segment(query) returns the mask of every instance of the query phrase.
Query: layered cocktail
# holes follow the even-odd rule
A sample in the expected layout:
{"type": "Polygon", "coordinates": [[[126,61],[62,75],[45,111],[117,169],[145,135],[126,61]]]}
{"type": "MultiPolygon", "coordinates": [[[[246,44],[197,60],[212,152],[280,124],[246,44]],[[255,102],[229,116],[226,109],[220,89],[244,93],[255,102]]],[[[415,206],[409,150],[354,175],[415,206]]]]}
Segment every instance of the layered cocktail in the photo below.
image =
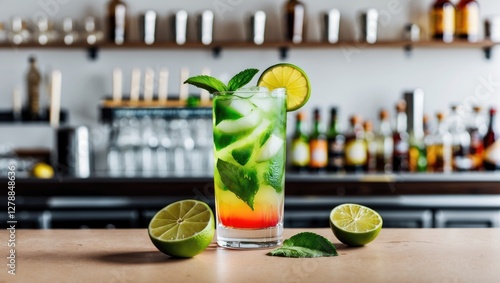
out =
{"type": "Polygon", "coordinates": [[[274,246],[280,243],[283,226],[284,186],[286,147],[286,91],[282,88],[271,91],[261,87],[255,87],[250,89],[215,94],[213,103],[215,162],[214,180],[217,221],[217,232],[218,242],[221,246],[238,248],[274,246]]]}

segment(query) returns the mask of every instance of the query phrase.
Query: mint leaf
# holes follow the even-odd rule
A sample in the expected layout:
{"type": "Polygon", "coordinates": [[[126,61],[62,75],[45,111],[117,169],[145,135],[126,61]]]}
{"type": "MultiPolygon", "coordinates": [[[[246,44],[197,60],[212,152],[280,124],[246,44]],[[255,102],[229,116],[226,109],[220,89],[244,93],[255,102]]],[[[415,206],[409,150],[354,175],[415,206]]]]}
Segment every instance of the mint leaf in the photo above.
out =
{"type": "Polygon", "coordinates": [[[284,241],[283,246],[272,251],[267,254],[271,256],[292,257],[308,258],[315,257],[325,257],[338,256],[335,246],[327,239],[317,234],[310,232],[304,232],[293,236],[290,238],[284,241]]]}
{"type": "Polygon", "coordinates": [[[284,186],[284,168],[285,160],[283,159],[284,153],[283,154],[284,148],[283,146],[278,153],[268,162],[268,166],[267,171],[263,174],[265,182],[269,185],[274,188],[277,193],[281,193],[284,186]]]}
{"type": "Polygon", "coordinates": [[[245,70],[240,72],[233,77],[228,83],[228,91],[235,91],[249,83],[253,78],[259,71],[260,70],[254,69],[247,69],[245,70]]]}
{"type": "Polygon", "coordinates": [[[227,91],[228,90],[226,85],[216,78],[210,76],[202,75],[198,75],[200,76],[195,76],[187,79],[184,83],[185,84],[187,83],[206,90],[210,93],[221,92],[227,91]]]}
{"type": "Polygon", "coordinates": [[[249,160],[253,152],[254,146],[254,144],[248,144],[239,148],[233,149],[231,153],[233,157],[240,165],[244,166],[249,160]]]}
{"type": "Polygon", "coordinates": [[[232,192],[239,198],[249,205],[249,206],[253,211],[254,198],[259,188],[257,174],[256,170],[252,169],[243,169],[235,165],[218,158],[216,166],[222,181],[227,188],[232,192]]]}

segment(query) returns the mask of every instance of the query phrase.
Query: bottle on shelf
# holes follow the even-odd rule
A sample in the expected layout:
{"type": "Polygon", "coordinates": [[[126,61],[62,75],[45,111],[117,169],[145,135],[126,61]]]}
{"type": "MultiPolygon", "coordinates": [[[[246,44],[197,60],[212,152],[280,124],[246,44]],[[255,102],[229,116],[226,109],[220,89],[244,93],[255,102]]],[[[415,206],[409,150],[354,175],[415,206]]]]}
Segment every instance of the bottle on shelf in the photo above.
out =
{"type": "Polygon", "coordinates": [[[431,30],[432,38],[437,40],[441,40],[447,43],[452,42],[455,32],[455,8],[451,1],[447,0],[436,0],[432,6],[430,15],[431,25],[430,24],[431,30]]]}
{"type": "Polygon", "coordinates": [[[376,172],[383,172],[387,173],[392,171],[392,165],[393,143],[392,130],[389,118],[389,112],[385,109],[380,111],[379,116],[380,121],[379,128],[377,132],[375,137],[376,145],[376,172]]]}
{"type": "Polygon", "coordinates": [[[126,41],[127,37],[127,15],[126,17],[127,10],[127,6],[124,1],[120,0],[111,0],[108,5],[108,33],[109,31],[108,37],[110,41],[116,44],[121,45],[126,41]]]}
{"type": "Polygon", "coordinates": [[[466,126],[463,119],[460,115],[458,110],[458,106],[454,105],[451,108],[452,112],[449,118],[449,130],[452,137],[452,162],[454,171],[469,171],[473,168],[472,157],[470,151],[471,138],[469,133],[466,130],[466,126]]]}
{"type": "Polygon", "coordinates": [[[425,172],[428,170],[427,151],[424,138],[422,135],[417,134],[412,130],[409,135],[409,172],[425,172]]]}
{"type": "Polygon", "coordinates": [[[321,121],[320,110],[315,108],[314,113],[313,130],[310,136],[309,144],[310,150],[310,157],[309,168],[311,172],[321,172],[326,170],[328,158],[328,150],[327,137],[324,133],[322,127],[321,121]]]}
{"type": "Polygon", "coordinates": [[[365,171],[365,167],[367,160],[367,148],[366,144],[364,140],[364,131],[361,118],[360,116],[355,115],[350,118],[350,126],[348,130],[345,135],[346,140],[345,143],[345,171],[352,173],[361,173],[365,171]]]}
{"type": "Polygon", "coordinates": [[[340,124],[338,120],[338,111],[336,107],[332,107],[331,110],[330,123],[329,128],[327,133],[328,145],[328,163],[327,170],[331,172],[338,172],[344,170],[344,154],[345,138],[341,130],[340,124]]]}
{"type": "Polygon", "coordinates": [[[292,138],[291,145],[291,170],[297,172],[307,172],[310,159],[309,138],[304,128],[305,115],[303,111],[296,114],[296,119],[295,130],[292,138]]]}
{"type": "Polygon", "coordinates": [[[429,115],[425,114],[424,113],[423,120],[423,127],[424,139],[429,136],[432,132],[430,124],[430,119],[429,115]]]}
{"type": "Polygon", "coordinates": [[[429,144],[427,147],[428,171],[432,172],[452,172],[452,138],[445,121],[445,117],[444,113],[437,113],[437,119],[438,123],[435,132],[429,136],[429,144]]]}
{"type": "Polygon", "coordinates": [[[392,170],[395,172],[409,172],[409,135],[407,131],[407,124],[406,103],[403,99],[397,103],[396,108],[397,115],[396,116],[396,125],[395,129],[393,133],[393,151],[392,170]]]}
{"type": "Polygon", "coordinates": [[[285,20],[286,40],[290,41],[295,44],[302,43],[304,40],[306,17],[305,5],[301,1],[295,0],[288,0],[285,6],[285,20]]]}
{"type": "Polygon", "coordinates": [[[479,39],[479,28],[480,24],[479,5],[476,0],[460,0],[456,6],[456,32],[458,38],[466,40],[470,42],[477,42],[479,39]]]}
{"type": "Polygon", "coordinates": [[[490,118],[487,132],[484,138],[484,146],[485,150],[484,153],[483,166],[486,171],[493,171],[500,170],[500,136],[498,132],[496,121],[496,108],[491,108],[489,114],[489,118],[490,118]]]}
{"type": "Polygon", "coordinates": [[[41,114],[40,109],[40,86],[42,79],[42,77],[37,65],[37,61],[35,57],[29,57],[29,64],[30,64],[26,79],[27,81],[28,102],[27,109],[31,120],[35,120],[39,119],[41,114]]]}
{"type": "Polygon", "coordinates": [[[467,130],[471,138],[470,149],[470,153],[472,160],[472,166],[471,170],[476,171],[480,170],[482,168],[484,148],[483,139],[487,131],[487,124],[481,112],[482,108],[478,106],[474,106],[472,115],[471,115],[468,123],[467,130]]]}
{"type": "Polygon", "coordinates": [[[366,145],[367,155],[366,162],[364,167],[366,172],[372,173],[376,172],[376,155],[377,145],[375,141],[375,135],[373,129],[373,122],[369,120],[367,120],[363,123],[364,133],[364,138],[366,145]]]}

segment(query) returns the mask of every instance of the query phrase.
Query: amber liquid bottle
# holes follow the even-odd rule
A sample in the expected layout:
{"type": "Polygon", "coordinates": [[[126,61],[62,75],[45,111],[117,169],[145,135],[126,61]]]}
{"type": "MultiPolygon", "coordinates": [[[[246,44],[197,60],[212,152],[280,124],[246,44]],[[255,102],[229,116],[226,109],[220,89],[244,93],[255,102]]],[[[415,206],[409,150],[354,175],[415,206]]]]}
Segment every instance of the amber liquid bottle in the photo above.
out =
{"type": "Polygon", "coordinates": [[[430,143],[427,150],[428,168],[430,172],[452,172],[452,137],[448,130],[447,126],[444,120],[445,118],[444,113],[438,113],[437,116],[438,123],[436,131],[429,138],[430,143]]]}
{"type": "Polygon", "coordinates": [[[379,129],[375,137],[376,143],[376,171],[379,172],[387,173],[392,171],[393,140],[392,133],[391,125],[389,119],[389,112],[386,110],[381,110],[379,115],[380,121],[379,129]]]}
{"type": "Polygon", "coordinates": [[[355,173],[360,173],[365,172],[365,168],[367,160],[367,148],[366,143],[364,139],[364,131],[361,119],[359,116],[352,116],[350,120],[350,127],[345,136],[346,140],[345,145],[345,168],[346,172],[355,173]]]}
{"type": "Polygon", "coordinates": [[[484,146],[483,141],[485,135],[487,130],[487,126],[486,121],[481,114],[481,107],[475,106],[473,109],[473,116],[472,116],[467,129],[469,133],[471,138],[470,153],[472,160],[472,170],[477,171],[481,169],[483,165],[484,146]]]}
{"type": "Polygon", "coordinates": [[[456,7],[456,33],[458,38],[466,40],[470,42],[477,42],[479,39],[479,28],[480,24],[479,5],[477,1],[473,0],[461,0],[456,7]]]}
{"type": "Polygon", "coordinates": [[[120,45],[124,43],[127,37],[127,31],[126,16],[127,6],[123,1],[119,0],[111,0],[108,5],[108,29],[109,33],[108,35],[108,39],[116,44],[120,45]]]}
{"type": "Polygon", "coordinates": [[[484,149],[485,147],[483,162],[484,169],[487,171],[493,171],[500,170],[500,139],[496,129],[496,109],[491,107],[490,112],[490,119],[489,123],[488,130],[484,138],[484,149]]]}
{"type": "Polygon", "coordinates": [[[305,30],[306,16],[305,5],[301,2],[297,0],[289,0],[285,5],[285,32],[286,40],[292,42],[296,44],[303,42],[305,39],[305,30]]]}
{"type": "Polygon", "coordinates": [[[452,42],[455,32],[455,8],[451,1],[447,0],[436,0],[431,9],[430,17],[431,21],[431,28],[432,38],[437,40],[441,40],[445,42],[452,42]]]}
{"type": "Polygon", "coordinates": [[[40,109],[40,86],[42,78],[37,66],[37,61],[35,57],[30,57],[29,60],[30,65],[29,70],[27,74],[26,80],[27,84],[28,100],[27,109],[30,117],[29,118],[33,120],[38,120],[41,114],[40,109]]]}
{"type": "Polygon", "coordinates": [[[309,167],[311,172],[322,172],[326,170],[328,157],[328,151],[327,136],[323,133],[321,125],[321,118],[319,109],[315,109],[314,112],[313,130],[310,136],[309,144],[310,150],[310,158],[309,167]]]}

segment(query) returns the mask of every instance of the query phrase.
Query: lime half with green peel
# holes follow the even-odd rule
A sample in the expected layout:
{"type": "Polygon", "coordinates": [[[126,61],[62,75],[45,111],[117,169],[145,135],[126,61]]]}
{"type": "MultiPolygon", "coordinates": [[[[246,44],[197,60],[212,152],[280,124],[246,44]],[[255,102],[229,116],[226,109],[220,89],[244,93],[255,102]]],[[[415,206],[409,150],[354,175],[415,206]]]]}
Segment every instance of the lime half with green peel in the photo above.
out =
{"type": "Polygon", "coordinates": [[[148,231],[150,238],[153,243],[161,252],[174,257],[188,258],[197,255],[207,248],[214,236],[215,224],[213,212],[207,204],[203,202],[195,200],[182,200],[168,205],[159,211],[151,220],[148,227],[148,231]]]}
{"type": "Polygon", "coordinates": [[[304,106],[310,97],[311,89],[309,78],[302,69],[292,64],[286,63],[280,63],[270,67],[263,72],[258,81],[258,85],[266,87],[271,91],[277,88],[285,88],[287,91],[287,110],[288,112],[296,110],[304,106]]]}
{"type": "Polygon", "coordinates": [[[375,211],[367,207],[360,205],[347,203],[349,204],[343,204],[336,207],[331,211],[330,218],[330,226],[335,236],[343,243],[350,246],[362,246],[367,244],[374,240],[378,235],[382,227],[383,221],[381,216],[375,211]]]}

